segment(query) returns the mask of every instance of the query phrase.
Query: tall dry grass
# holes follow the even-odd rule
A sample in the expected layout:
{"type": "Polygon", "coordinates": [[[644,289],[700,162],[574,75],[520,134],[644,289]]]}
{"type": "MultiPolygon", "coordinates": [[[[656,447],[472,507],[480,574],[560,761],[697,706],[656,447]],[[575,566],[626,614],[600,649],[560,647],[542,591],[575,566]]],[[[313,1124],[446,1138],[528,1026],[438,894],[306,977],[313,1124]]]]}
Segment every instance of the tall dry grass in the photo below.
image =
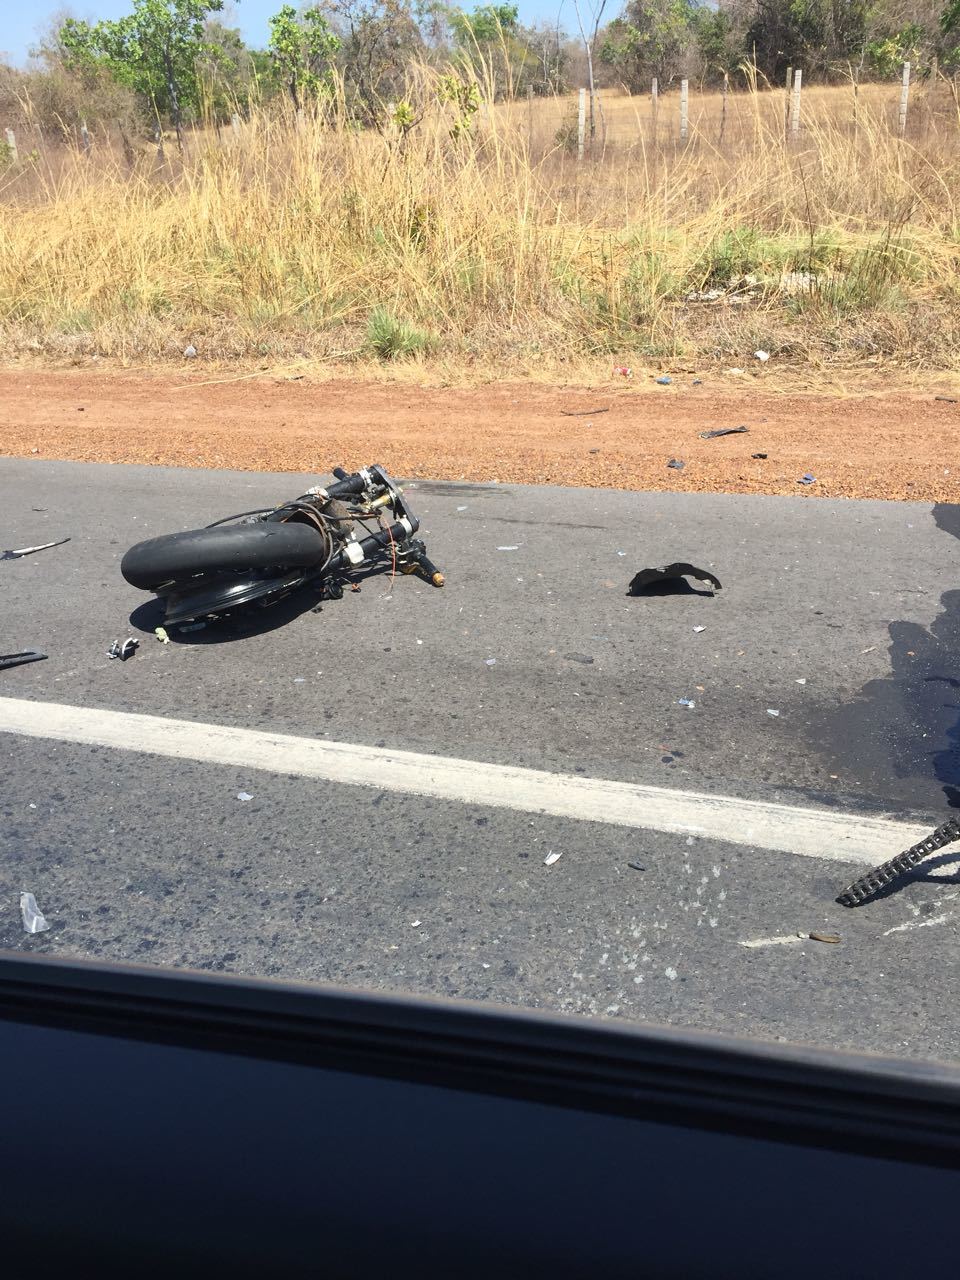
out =
{"type": "Polygon", "coordinates": [[[720,95],[691,96],[691,138],[679,144],[676,96],[663,96],[655,119],[648,99],[605,99],[602,128],[582,164],[568,145],[572,100],[524,102],[478,110],[471,137],[450,138],[454,108],[437,103],[431,72],[422,69],[410,93],[422,121],[406,133],[359,131],[349,124],[341,95],[304,122],[260,112],[234,130],[198,132],[181,159],[144,153],[132,164],[113,143],[97,138],[90,153],[44,145],[0,174],[0,327],[7,350],[144,360],[179,355],[189,341],[206,357],[401,358],[521,371],[597,361],[742,363],[756,347],[819,363],[886,363],[955,370],[960,366],[960,115],[950,84],[915,92],[906,139],[896,133],[897,86],[805,90],[801,137],[786,141],[782,90],[729,95],[724,118],[720,95]]]}

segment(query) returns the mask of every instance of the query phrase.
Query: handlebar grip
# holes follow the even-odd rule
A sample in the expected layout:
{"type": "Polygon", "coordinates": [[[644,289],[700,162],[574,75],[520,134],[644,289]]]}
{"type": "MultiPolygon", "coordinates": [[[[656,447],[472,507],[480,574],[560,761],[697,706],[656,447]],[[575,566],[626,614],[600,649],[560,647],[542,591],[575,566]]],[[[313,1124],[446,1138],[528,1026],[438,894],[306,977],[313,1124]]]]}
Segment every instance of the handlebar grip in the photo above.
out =
{"type": "Polygon", "coordinates": [[[359,473],[354,473],[325,488],[329,498],[341,498],[362,493],[365,487],[365,481],[359,473]]]}

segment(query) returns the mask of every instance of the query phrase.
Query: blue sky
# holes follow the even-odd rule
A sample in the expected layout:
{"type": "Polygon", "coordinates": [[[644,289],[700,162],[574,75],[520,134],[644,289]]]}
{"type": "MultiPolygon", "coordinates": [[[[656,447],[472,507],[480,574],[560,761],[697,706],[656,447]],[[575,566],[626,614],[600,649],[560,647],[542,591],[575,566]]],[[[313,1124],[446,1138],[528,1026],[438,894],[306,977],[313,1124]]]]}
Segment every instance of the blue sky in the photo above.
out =
{"type": "MultiPolygon", "coordinates": [[[[91,20],[119,17],[131,10],[130,0],[73,0],[69,3],[59,0],[35,0],[30,4],[16,4],[12,2],[0,6],[4,10],[0,24],[0,52],[16,65],[24,65],[29,47],[34,44],[54,14],[71,13],[74,17],[91,20]]],[[[240,0],[227,6],[232,10],[231,24],[241,29],[247,42],[256,47],[267,43],[267,18],[279,9],[284,0],[240,0]]],[[[546,18],[554,20],[561,0],[517,0],[521,21],[530,22],[546,18]]],[[[574,23],[571,0],[564,0],[565,27],[569,30],[574,23]]],[[[461,0],[463,8],[471,9],[482,0],[461,0]]]]}

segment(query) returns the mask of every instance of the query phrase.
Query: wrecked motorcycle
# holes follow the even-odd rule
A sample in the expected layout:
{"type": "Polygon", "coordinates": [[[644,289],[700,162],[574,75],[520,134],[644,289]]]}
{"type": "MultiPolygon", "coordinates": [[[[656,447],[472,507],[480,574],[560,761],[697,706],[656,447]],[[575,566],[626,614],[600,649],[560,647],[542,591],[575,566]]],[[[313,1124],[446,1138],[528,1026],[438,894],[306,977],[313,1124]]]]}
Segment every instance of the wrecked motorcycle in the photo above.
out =
{"type": "Polygon", "coordinates": [[[436,586],[443,586],[443,576],[427,557],[423,541],[416,537],[420,523],[407,504],[401,486],[377,464],[352,473],[334,468],[335,483],[312,488],[297,498],[273,508],[258,509],[223,518],[206,527],[149,539],[130,548],[121,561],[121,572],[130,585],[156,594],[165,604],[165,623],[180,623],[222,615],[249,604],[270,605],[311,583],[337,594],[341,581],[354,571],[371,569],[380,562],[391,566],[395,572],[419,574],[436,586]]]}

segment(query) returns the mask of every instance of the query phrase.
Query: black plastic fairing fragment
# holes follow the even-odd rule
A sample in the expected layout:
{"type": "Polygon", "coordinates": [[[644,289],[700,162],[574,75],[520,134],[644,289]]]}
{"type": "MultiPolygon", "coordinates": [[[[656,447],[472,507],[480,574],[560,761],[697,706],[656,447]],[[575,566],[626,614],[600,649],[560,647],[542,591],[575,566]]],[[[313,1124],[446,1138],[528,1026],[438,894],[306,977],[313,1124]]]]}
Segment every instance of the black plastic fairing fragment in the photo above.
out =
{"type": "Polygon", "coordinates": [[[640,595],[652,586],[666,580],[688,577],[709,584],[715,590],[722,590],[722,585],[717,577],[710,572],[699,568],[687,562],[676,562],[666,566],[642,569],[632,578],[628,591],[628,595],[640,595]]]}
{"type": "Polygon", "coordinates": [[[0,669],[9,668],[37,661],[46,660],[49,655],[35,650],[26,650],[8,654],[0,654],[0,669]]]}

